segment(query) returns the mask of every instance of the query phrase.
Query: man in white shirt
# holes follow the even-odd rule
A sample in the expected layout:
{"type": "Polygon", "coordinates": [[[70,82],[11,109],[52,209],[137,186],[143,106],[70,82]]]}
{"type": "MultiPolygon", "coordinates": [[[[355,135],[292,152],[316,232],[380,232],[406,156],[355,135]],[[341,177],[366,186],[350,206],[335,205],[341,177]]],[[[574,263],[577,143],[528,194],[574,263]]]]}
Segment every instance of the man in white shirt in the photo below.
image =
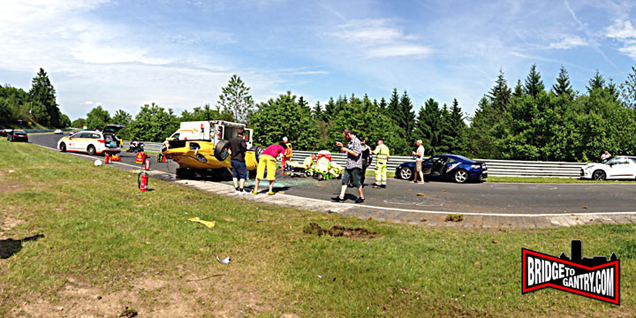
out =
{"type": "Polygon", "coordinates": [[[610,159],[611,158],[611,154],[607,151],[605,151],[600,158],[603,163],[610,159]]]}
{"type": "Polygon", "coordinates": [[[422,163],[424,159],[425,148],[424,148],[422,144],[422,140],[417,140],[416,144],[418,147],[416,151],[411,153],[413,154],[411,155],[416,156],[416,173],[412,182],[415,183],[424,183],[424,179],[422,169],[422,163]],[[421,181],[417,182],[417,175],[419,174],[421,181]]]}

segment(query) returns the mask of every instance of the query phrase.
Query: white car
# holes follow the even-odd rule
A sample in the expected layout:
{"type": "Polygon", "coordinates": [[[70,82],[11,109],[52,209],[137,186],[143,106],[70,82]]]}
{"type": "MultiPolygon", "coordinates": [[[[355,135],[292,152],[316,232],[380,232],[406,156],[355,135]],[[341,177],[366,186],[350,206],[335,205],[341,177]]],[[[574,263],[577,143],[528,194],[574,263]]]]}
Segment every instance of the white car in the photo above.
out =
{"type": "Polygon", "coordinates": [[[581,179],[603,180],[610,179],[636,179],[636,156],[617,156],[604,163],[594,163],[584,166],[581,170],[581,179]]]}
{"type": "Polygon", "coordinates": [[[107,125],[102,132],[95,130],[90,130],[80,131],[60,139],[57,144],[57,148],[62,152],[70,151],[75,152],[83,152],[90,155],[108,153],[117,153],[121,152],[121,142],[115,134],[115,133],[125,127],[122,125],[107,125]]]}
{"type": "Polygon", "coordinates": [[[54,134],[63,134],[63,131],[60,129],[56,129],[54,132],[54,134]]]}

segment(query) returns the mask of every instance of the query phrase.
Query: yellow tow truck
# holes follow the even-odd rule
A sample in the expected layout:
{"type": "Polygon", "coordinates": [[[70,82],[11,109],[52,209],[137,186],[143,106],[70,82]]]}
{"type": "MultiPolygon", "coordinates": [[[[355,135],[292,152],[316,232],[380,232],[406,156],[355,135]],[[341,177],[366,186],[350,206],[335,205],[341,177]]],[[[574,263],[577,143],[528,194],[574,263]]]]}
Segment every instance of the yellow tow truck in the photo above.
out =
{"type": "Polygon", "coordinates": [[[253,130],[248,128],[243,124],[225,121],[196,121],[194,122],[180,122],[180,129],[168,138],[163,144],[162,153],[167,159],[172,159],[180,165],[175,174],[180,178],[193,178],[197,176],[205,177],[207,176],[223,178],[228,178],[231,174],[230,154],[225,147],[231,138],[235,137],[239,128],[245,128],[245,139],[249,149],[245,154],[246,167],[248,171],[256,171],[263,147],[253,145],[253,130]]]}

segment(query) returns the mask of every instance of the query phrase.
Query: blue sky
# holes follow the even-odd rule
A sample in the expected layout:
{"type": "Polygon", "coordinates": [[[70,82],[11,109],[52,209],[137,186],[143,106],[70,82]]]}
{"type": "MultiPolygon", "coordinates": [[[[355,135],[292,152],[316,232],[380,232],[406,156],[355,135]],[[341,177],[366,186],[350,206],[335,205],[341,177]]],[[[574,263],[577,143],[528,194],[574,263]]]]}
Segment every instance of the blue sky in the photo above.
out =
{"type": "Polygon", "coordinates": [[[368,94],[371,99],[389,98],[393,88],[408,92],[417,111],[428,97],[449,105],[455,97],[466,114],[472,115],[480,98],[488,92],[502,69],[511,88],[520,79],[525,79],[532,64],[536,64],[547,88],[553,84],[562,64],[568,71],[575,90],[585,91],[585,85],[597,70],[606,78],[622,84],[636,62],[636,30],[631,17],[636,11],[636,1],[489,1],[411,0],[387,1],[195,0],[118,1],[102,0],[10,0],[0,2],[0,82],[28,90],[39,68],[45,69],[57,91],[57,99],[62,111],[73,119],[84,117],[89,110],[100,104],[113,115],[118,108],[135,116],[142,105],[153,102],[179,113],[206,104],[216,105],[221,89],[233,74],[240,76],[250,88],[255,101],[262,102],[288,91],[309,101],[312,106],[318,101],[324,104],[330,97],[368,94]]]}

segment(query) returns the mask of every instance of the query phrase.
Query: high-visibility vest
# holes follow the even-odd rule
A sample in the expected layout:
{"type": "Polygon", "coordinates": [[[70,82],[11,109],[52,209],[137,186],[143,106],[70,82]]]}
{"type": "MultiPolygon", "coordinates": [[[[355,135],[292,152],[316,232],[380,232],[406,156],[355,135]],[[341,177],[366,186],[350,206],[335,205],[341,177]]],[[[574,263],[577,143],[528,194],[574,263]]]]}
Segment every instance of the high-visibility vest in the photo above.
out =
{"type": "Polygon", "coordinates": [[[377,160],[378,164],[380,162],[386,163],[388,161],[389,153],[390,152],[388,147],[386,145],[382,144],[383,145],[378,145],[375,150],[377,160]]]}

